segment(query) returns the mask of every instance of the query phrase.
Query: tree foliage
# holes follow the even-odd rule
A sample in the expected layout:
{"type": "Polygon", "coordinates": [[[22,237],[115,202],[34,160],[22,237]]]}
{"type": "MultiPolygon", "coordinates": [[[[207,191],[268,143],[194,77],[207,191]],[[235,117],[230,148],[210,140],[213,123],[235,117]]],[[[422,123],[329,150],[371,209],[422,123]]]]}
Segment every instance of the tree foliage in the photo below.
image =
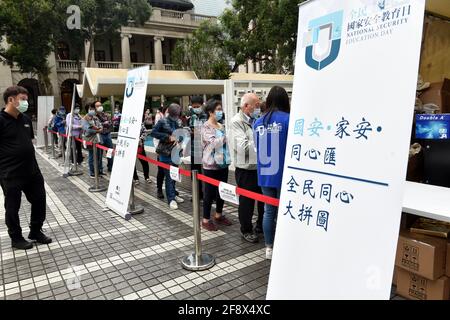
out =
{"type": "Polygon", "coordinates": [[[231,8],[225,10],[216,22],[210,22],[208,28],[203,28],[201,32],[196,32],[189,38],[179,45],[176,58],[177,63],[187,69],[191,69],[197,72],[205,67],[200,63],[194,63],[194,61],[201,61],[205,64],[214,65],[215,61],[228,61],[232,62],[231,72],[237,71],[239,65],[243,64],[250,60],[262,63],[262,71],[266,73],[292,73],[293,69],[295,49],[297,38],[298,14],[298,4],[306,0],[233,0],[231,8]],[[214,48],[215,55],[210,54],[208,48],[214,48]]]}
{"type": "MultiPolygon", "coordinates": [[[[64,39],[71,43],[80,57],[84,47],[84,40],[92,42],[99,38],[115,36],[123,25],[143,25],[151,16],[151,7],[147,0],[62,0],[58,1],[52,0],[0,0],[0,35],[6,36],[8,47],[0,49],[0,53],[7,59],[10,64],[16,63],[22,73],[31,73],[38,76],[41,94],[54,94],[49,79],[50,69],[47,59],[50,53],[55,50],[57,41],[64,39]],[[71,5],[78,5],[81,10],[81,30],[67,30],[66,21],[69,17],[65,10],[71,5]]],[[[90,46],[89,59],[92,55],[92,46],[90,46]]]]}

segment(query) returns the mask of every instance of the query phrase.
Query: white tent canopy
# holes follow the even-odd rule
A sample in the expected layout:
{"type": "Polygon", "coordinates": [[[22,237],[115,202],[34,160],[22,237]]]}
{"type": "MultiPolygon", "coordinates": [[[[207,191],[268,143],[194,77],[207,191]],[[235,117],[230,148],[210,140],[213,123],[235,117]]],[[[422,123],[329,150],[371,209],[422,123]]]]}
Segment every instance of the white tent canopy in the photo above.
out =
{"type": "MultiPolygon", "coordinates": [[[[224,81],[220,80],[199,80],[194,72],[182,71],[161,71],[151,70],[149,74],[149,82],[147,91],[147,95],[152,96],[158,96],[162,95],[171,96],[187,96],[197,94],[205,94],[212,95],[224,93],[224,81]]],[[[84,73],[83,84],[77,86],[77,90],[80,97],[84,98],[97,97],[120,96],[124,95],[128,69],[112,69],[86,68],[84,73]]]]}

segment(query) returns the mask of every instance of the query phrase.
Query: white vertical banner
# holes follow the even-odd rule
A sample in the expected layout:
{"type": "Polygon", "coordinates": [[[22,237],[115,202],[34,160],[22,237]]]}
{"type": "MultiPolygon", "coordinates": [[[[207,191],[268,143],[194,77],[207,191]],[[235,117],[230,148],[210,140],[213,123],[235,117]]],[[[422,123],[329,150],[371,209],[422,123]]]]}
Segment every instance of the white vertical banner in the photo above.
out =
{"type": "Polygon", "coordinates": [[[137,153],[142,123],[142,118],[147,90],[149,70],[149,65],[141,68],[130,70],[128,73],[125,91],[122,115],[117,141],[115,153],[112,173],[107,194],[106,206],[128,220],[131,216],[128,212],[128,208],[137,153]]]}
{"type": "Polygon", "coordinates": [[[389,299],[398,237],[413,115],[424,16],[425,0],[351,0],[341,1],[313,0],[300,6],[296,64],[291,115],[281,196],[267,298],[272,299],[389,299]]]}
{"type": "MultiPolygon", "coordinates": [[[[45,145],[45,141],[43,128],[45,128],[51,115],[51,112],[54,108],[54,96],[38,96],[37,121],[37,128],[35,128],[37,131],[37,147],[41,147],[45,145]]],[[[48,142],[51,142],[50,137],[48,142]]]]}

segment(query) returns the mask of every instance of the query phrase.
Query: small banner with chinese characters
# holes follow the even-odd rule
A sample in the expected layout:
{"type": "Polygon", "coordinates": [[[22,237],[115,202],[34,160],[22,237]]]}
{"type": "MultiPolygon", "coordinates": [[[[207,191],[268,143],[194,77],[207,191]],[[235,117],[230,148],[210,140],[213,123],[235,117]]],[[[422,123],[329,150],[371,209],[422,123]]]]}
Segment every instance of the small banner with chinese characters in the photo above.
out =
{"type": "Polygon", "coordinates": [[[115,152],[113,168],[108,190],[106,202],[107,207],[116,212],[125,219],[129,219],[131,217],[128,212],[128,208],[132,184],[133,172],[135,167],[136,157],[141,129],[142,123],[142,119],[148,83],[149,67],[146,66],[141,68],[130,70],[128,73],[125,91],[122,115],[115,152]]]}
{"type": "Polygon", "coordinates": [[[350,0],[342,1],[312,0],[300,6],[295,77],[285,162],[267,299],[389,299],[390,295],[403,199],[418,72],[425,5],[425,0],[350,0]]]}

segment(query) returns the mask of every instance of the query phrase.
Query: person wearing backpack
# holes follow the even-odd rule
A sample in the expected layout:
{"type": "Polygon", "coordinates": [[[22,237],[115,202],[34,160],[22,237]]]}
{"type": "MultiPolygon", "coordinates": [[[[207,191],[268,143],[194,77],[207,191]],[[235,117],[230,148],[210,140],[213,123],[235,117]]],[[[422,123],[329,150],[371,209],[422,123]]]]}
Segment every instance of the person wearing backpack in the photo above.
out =
{"type": "MultiPolygon", "coordinates": [[[[230,160],[224,126],[220,122],[223,117],[223,111],[221,101],[211,99],[207,103],[205,110],[209,118],[204,124],[201,129],[201,137],[203,152],[202,162],[203,166],[203,174],[208,177],[226,183],[228,179],[230,160]]],[[[209,231],[218,231],[217,225],[229,226],[233,224],[223,214],[224,201],[220,197],[218,187],[205,183],[205,190],[203,206],[203,216],[202,227],[209,231]],[[216,211],[212,222],[211,217],[212,200],[216,200],[216,211]]]]}

